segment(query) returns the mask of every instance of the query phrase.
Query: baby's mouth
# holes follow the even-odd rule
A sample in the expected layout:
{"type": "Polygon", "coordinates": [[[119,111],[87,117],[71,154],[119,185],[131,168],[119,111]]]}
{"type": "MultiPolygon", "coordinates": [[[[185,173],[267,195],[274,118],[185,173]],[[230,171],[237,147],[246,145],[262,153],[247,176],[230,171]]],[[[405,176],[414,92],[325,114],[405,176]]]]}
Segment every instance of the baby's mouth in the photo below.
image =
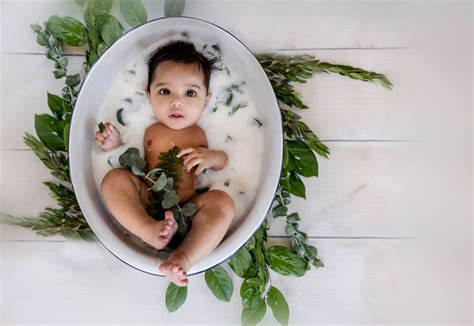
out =
{"type": "Polygon", "coordinates": [[[178,113],[174,113],[168,116],[172,119],[177,119],[184,118],[184,116],[182,114],[178,113]]]}

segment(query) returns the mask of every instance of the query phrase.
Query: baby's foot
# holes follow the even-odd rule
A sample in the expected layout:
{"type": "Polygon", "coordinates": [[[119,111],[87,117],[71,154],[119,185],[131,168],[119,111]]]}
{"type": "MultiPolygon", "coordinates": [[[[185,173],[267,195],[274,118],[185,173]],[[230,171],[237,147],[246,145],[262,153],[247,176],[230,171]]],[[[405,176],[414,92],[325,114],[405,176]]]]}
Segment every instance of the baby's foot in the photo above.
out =
{"type": "Polygon", "coordinates": [[[105,151],[107,151],[115,148],[121,145],[121,140],[119,131],[116,128],[113,124],[107,122],[106,124],[105,122],[105,127],[103,132],[97,131],[96,134],[95,140],[98,145],[105,151]]]}
{"type": "Polygon", "coordinates": [[[157,249],[163,249],[170,241],[172,239],[178,228],[178,226],[175,220],[171,211],[165,211],[165,219],[156,223],[150,230],[148,239],[143,239],[148,243],[157,249]]]}
{"type": "Polygon", "coordinates": [[[175,250],[170,256],[167,260],[162,263],[159,268],[162,273],[164,274],[167,279],[179,286],[184,286],[188,285],[188,280],[186,270],[187,272],[189,263],[187,257],[183,254],[175,250]]]}

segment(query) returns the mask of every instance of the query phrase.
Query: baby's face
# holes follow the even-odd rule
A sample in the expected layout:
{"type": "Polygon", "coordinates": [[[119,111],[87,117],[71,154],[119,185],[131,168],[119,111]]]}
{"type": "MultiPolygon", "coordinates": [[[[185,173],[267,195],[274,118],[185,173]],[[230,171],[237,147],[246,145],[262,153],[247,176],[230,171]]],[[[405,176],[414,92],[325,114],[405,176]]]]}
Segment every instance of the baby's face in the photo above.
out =
{"type": "Polygon", "coordinates": [[[156,118],[162,123],[172,129],[178,130],[192,126],[199,120],[212,94],[207,92],[206,86],[204,85],[203,74],[197,64],[186,64],[169,61],[164,61],[157,66],[154,79],[150,85],[148,96],[156,118]]]}

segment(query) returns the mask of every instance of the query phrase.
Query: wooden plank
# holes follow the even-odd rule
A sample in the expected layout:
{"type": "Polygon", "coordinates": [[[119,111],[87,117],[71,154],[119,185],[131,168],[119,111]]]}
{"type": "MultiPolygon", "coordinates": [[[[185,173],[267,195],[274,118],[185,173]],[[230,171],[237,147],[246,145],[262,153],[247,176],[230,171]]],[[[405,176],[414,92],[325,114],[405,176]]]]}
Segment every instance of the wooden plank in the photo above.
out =
{"type": "MultiPolygon", "coordinates": [[[[468,144],[440,150],[437,144],[412,143],[358,142],[332,142],[328,144],[332,153],[329,160],[319,159],[319,178],[305,179],[307,200],[295,198],[290,208],[290,212],[299,212],[302,219],[300,228],[312,236],[355,236],[404,237],[419,236],[441,231],[462,232],[466,230],[464,226],[470,222],[472,190],[469,177],[472,166],[471,152],[468,144]],[[448,217],[451,223],[445,223],[448,217]]],[[[41,182],[54,179],[31,151],[7,151],[2,153],[2,212],[29,217],[37,216],[45,207],[56,204],[48,195],[48,190],[41,182]]],[[[15,227],[5,227],[3,237],[7,239],[30,239],[47,240],[15,227]]],[[[277,220],[272,228],[271,235],[284,235],[284,220],[277,220]]]]}
{"type": "MultiPolygon", "coordinates": [[[[365,140],[370,139],[394,140],[407,139],[422,139],[438,133],[443,114],[457,126],[452,130],[458,130],[460,125],[468,123],[464,117],[470,113],[469,73],[460,65],[468,60],[468,56],[462,58],[457,66],[451,65],[445,75],[446,79],[442,84],[435,84],[431,71],[437,57],[428,64],[424,52],[413,50],[348,50],[346,51],[303,51],[315,55],[318,59],[339,64],[347,64],[386,74],[395,85],[394,91],[387,90],[378,85],[354,80],[335,74],[317,74],[305,84],[297,86],[310,110],[300,111],[304,121],[312,128],[321,139],[365,140]],[[424,85],[431,92],[418,92],[418,85],[424,85]],[[446,111],[448,98],[453,107],[446,111]]],[[[27,149],[22,139],[24,131],[34,132],[34,114],[49,113],[47,105],[47,92],[60,94],[63,84],[52,76],[53,63],[40,55],[20,55],[2,55],[2,62],[4,69],[1,88],[3,94],[1,110],[2,118],[2,140],[1,149],[27,149]],[[29,81],[25,83],[25,76],[38,76],[29,81]]],[[[81,71],[82,57],[69,57],[71,74],[81,71]]]]}
{"type": "MultiPolygon", "coordinates": [[[[349,323],[435,323],[447,324],[468,323],[472,320],[470,291],[472,282],[468,251],[459,250],[450,243],[440,244],[410,240],[318,240],[311,243],[318,246],[320,255],[326,266],[317,270],[311,270],[303,278],[285,277],[272,272],[272,282],[286,297],[290,306],[290,324],[349,323]]],[[[150,323],[166,325],[189,323],[210,324],[239,324],[241,307],[239,294],[240,280],[233,275],[234,293],[230,303],[221,302],[214,298],[207,288],[202,275],[191,277],[187,300],[180,310],[171,314],[167,312],[164,303],[165,293],[168,282],[164,279],[137,271],[117,260],[97,243],[69,242],[2,242],[2,249],[2,315],[1,324],[32,323],[38,324],[101,323],[150,323]]],[[[268,310],[263,322],[271,324],[276,323],[268,310]]]]}
{"type": "MultiPolygon", "coordinates": [[[[423,1],[416,2],[360,0],[356,1],[263,1],[224,1],[187,1],[183,15],[203,19],[218,25],[232,33],[252,49],[311,48],[370,48],[415,46],[437,41],[451,42],[454,38],[444,37],[451,35],[465,35],[469,33],[470,1],[465,1],[423,1]],[[441,25],[439,21],[447,22],[441,25]]],[[[42,49],[35,43],[35,37],[30,28],[31,24],[44,22],[52,15],[71,16],[82,20],[81,9],[71,1],[44,0],[34,1],[16,1],[2,0],[2,31],[15,29],[15,33],[4,33],[3,51],[10,52],[43,53],[42,49]]],[[[144,1],[150,19],[163,17],[163,2],[151,0],[144,1]]],[[[115,7],[113,13],[123,22],[115,7]]]]}

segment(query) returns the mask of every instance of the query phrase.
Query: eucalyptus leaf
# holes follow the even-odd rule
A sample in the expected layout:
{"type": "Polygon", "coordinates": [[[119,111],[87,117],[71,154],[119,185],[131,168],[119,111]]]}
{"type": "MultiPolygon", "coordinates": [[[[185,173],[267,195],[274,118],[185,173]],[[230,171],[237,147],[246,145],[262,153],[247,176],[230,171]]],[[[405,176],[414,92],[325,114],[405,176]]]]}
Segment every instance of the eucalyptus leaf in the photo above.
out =
{"type": "Polygon", "coordinates": [[[124,109],[122,108],[121,108],[117,111],[116,115],[117,119],[118,122],[124,126],[126,126],[126,125],[123,120],[122,114],[124,109]]]}
{"type": "Polygon", "coordinates": [[[303,276],[307,270],[308,265],[306,261],[298,256],[294,251],[287,247],[283,246],[273,246],[267,249],[269,260],[269,264],[272,270],[282,275],[288,275],[303,276]]]}
{"type": "Polygon", "coordinates": [[[63,130],[58,131],[59,120],[49,115],[45,114],[37,115],[36,113],[35,118],[35,129],[38,136],[45,146],[51,150],[57,150],[62,151],[66,150],[64,142],[62,138],[63,136],[63,130]]]}
{"type": "Polygon", "coordinates": [[[247,325],[255,325],[260,322],[263,318],[266,312],[266,304],[263,300],[257,305],[255,306],[250,308],[244,307],[242,311],[241,318],[241,324],[246,326],[247,325]]]}
{"type": "Polygon", "coordinates": [[[283,141],[283,152],[282,169],[283,169],[287,167],[289,161],[288,148],[286,144],[286,141],[283,141]]]}
{"type": "Polygon", "coordinates": [[[103,122],[100,122],[98,126],[100,132],[102,133],[105,129],[105,124],[104,126],[103,122]]]}
{"type": "Polygon", "coordinates": [[[132,165],[131,170],[134,175],[141,176],[145,176],[146,174],[135,165],[132,165]]]}
{"type": "Polygon", "coordinates": [[[114,16],[110,15],[106,15],[101,23],[100,28],[100,34],[106,45],[109,46],[118,38],[123,34],[124,30],[123,26],[120,23],[114,16]]]}
{"type": "Polygon", "coordinates": [[[183,215],[187,217],[193,216],[196,212],[198,208],[198,207],[195,203],[189,202],[183,206],[181,210],[183,215]]]}
{"type": "Polygon", "coordinates": [[[164,197],[163,195],[162,207],[165,209],[167,209],[172,207],[179,203],[179,198],[174,190],[173,191],[165,192],[164,197]]]}
{"type": "Polygon", "coordinates": [[[127,169],[131,170],[134,165],[140,169],[142,171],[146,168],[147,162],[140,157],[138,148],[130,147],[124,153],[120,155],[119,160],[120,165],[127,169]]]}
{"type": "Polygon", "coordinates": [[[288,208],[285,206],[276,205],[272,210],[272,214],[274,218],[280,217],[282,216],[286,216],[287,212],[288,212],[288,208]]]}
{"type": "Polygon", "coordinates": [[[208,286],[216,297],[217,298],[222,301],[229,302],[232,296],[233,290],[233,286],[232,281],[229,275],[225,269],[221,266],[217,266],[205,272],[205,280],[208,286]]]}
{"type": "Polygon", "coordinates": [[[276,287],[272,286],[268,292],[267,301],[268,306],[270,307],[276,320],[282,325],[284,326],[288,325],[289,319],[289,307],[286,300],[283,295],[276,287]]]}
{"type": "Polygon", "coordinates": [[[158,179],[156,181],[152,188],[153,191],[157,192],[162,190],[165,186],[167,182],[167,177],[165,173],[162,173],[158,179]]]}
{"type": "Polygon", "coordinates": [[[54,15],[49,18],[46,24],[47,31],[54,35],[63,43],[67,45],[74,46],[80,46],[86,43],[86,36],[85,26],[81,22],[74,18],[70,17],[61,17],[54,15]]]}
{"type": "Polygon", "coordinates": [[[123,16],[126,21],[131,27],[135,27],[144,23],[147,21],[147,13],[145,8],[140,0],[120,0],[120,10],[123,16]]]}
{"type": "Polygon", "coordinates": [[[231,258],[228,263],[231,268],[239,277],[246,278],[253,276],[255,273],[255,266],[251,255],[245,246],[237,251],[231,258]]]}
{"type": "Polygon", "coordinates": [[[173,17],[182,15],[185,5],[185,0],[165,0],[165,16],[168,17],[173,17]]]}
{"type": "Polygon", "coordinates": [[[185,301],[187,296],[187,287],[180,287],[174,284],[175,283],[170,283],[167,289],[166,294],[166,298],[165,300],[166,306],[169,312],[173,312],[179,309],[185,301]]]}

